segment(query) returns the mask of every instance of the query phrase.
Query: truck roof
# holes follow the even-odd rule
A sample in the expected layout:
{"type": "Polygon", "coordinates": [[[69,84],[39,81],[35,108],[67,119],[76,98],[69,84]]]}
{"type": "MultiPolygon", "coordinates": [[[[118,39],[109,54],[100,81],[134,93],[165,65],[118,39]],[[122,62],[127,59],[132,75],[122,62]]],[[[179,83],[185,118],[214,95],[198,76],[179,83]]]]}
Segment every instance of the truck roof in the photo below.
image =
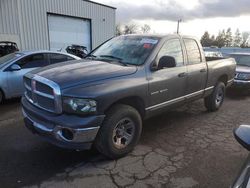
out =
{"type": "Polygon", "coordinates": [[[179,37],[190,38],[197,39],[197,37],[187,35],[173,34],[130,34],[126,35],[121,35],[124,36],[131,36],[146,37],[155,37],[159,38],[174,37],[179,37]]]}

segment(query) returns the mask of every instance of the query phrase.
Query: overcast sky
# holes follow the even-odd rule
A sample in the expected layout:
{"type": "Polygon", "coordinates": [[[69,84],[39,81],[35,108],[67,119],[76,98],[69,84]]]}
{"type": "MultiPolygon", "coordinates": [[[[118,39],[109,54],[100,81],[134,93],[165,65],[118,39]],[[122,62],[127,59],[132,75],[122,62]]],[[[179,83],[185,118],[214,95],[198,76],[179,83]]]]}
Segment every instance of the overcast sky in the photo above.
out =
{"type": "Polygon", "coordinates": [[[184,34],[195,35],[199,37],[207,30],[213,34],[217,34],[219,30],[230,27],[233,29],[233,33],[238,28],[242,31],[250,31],[250,0],[176,0],[95,0],[95,1],[117,7],[117,23],[137,22],[138,24],[142,24],[146,23],[150,25],[152,30],[151,32],[160,33],[171,33],[176,32],[176,23],[179,18],[183,20],[180,27],[180,31],[184,34]]]}

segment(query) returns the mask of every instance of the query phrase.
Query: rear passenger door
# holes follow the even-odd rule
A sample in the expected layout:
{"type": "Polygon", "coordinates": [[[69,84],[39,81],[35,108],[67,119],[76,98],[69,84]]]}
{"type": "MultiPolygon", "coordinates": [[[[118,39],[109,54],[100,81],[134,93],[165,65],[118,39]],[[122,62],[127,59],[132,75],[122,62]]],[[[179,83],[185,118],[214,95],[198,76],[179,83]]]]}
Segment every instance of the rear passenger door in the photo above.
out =
{"type": "Polygon", "coordinates": [[[74,60],[75,59],[71,57],[63,54],[62,54],[51,53],[47,55],[49,55],[50,64],[55,64],[63,62],[68,61],[74,60]]]}
{"type": "Polygon", "coordinates": [[[186,49],[187,59],[188,62],[187,67],[188,72],[187,83],[188,87],[187,88],[187,99],[196,98],[200,97],[204,92],[205,86],[206,88],[207,76],[207,66],[205,60],[203,60],[203,57],[201,53],[200,48],[196,40],[189,38],[183,38],[186,49]]]}

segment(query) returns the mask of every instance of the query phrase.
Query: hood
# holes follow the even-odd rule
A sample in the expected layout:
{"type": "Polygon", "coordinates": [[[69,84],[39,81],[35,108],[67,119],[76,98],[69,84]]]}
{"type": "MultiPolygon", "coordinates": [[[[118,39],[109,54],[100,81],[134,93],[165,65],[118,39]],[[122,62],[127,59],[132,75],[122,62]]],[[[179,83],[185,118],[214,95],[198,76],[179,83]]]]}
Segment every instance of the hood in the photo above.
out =
{"type": "Polygon", "coordinates": [[[250,73],[250,67],[246,66],[241,66],[237,65],[236,70],[236,72],[249,73],[250,73]]]}
{"type": "Polygon", "coordinates": [[[46,68],[39,69],[32,72],[33,73],[53,81],[59,85],[63,89],[79,85],[86,84],[112,78],[129,75],[134,73],[138,70],[136,66],[125,66],[106,62],[89,60],[80,60],[78,61],[66,62],[55,65],[44,67],[46,68]]]}

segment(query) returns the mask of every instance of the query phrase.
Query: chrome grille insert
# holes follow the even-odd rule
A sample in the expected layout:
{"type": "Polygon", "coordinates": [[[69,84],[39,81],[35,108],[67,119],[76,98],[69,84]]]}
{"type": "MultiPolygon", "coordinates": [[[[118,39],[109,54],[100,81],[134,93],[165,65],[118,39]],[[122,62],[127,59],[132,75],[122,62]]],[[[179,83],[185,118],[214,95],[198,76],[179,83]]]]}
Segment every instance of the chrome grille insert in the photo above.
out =
{"type": "Polygon", "coordinates": [[[249,79],[249,73],[239,72],[237,72],[235,78],[237,80],[248,81],[249,79]]]}
{"type": "Polygon", "coordinates": [[[42,109],[53,113],[58,113],[58,114],[62,112],[61,95],[60,87],[55,83],[52,81],[40,76],[29,73],[25,75],[24,80],[25,92],[25,96],[29,102],[42,109]]]}

